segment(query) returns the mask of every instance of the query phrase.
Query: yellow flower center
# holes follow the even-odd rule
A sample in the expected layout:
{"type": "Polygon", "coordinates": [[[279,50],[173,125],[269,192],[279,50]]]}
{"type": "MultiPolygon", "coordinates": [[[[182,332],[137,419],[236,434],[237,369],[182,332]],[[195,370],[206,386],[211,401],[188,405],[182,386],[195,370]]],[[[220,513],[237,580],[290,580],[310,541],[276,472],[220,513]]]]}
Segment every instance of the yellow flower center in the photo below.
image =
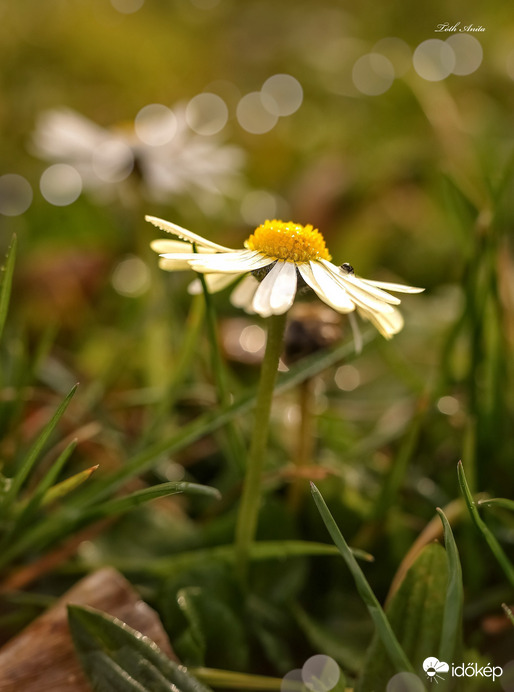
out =
{"type": "Polygon", "coordinates": [[[331,257],[326,247],[325,241],[321,233],[310,224],[305,226],[290,221],[286,222],[275,220],[267,220],[257,228],[244,244],[247,249],[258,251],[272,258],[294,262],[305,262],[312,260],[324,259],[330,261],[331,257]]]}

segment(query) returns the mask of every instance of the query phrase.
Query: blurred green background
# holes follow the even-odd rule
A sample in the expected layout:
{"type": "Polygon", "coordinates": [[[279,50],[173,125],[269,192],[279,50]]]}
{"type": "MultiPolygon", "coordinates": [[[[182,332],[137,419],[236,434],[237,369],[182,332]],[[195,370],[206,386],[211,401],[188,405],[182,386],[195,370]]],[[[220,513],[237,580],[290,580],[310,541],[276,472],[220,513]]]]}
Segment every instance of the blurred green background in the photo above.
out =
{"type": "MultiPolygon", "coordinates": [[[[23,404],[4,415],[1,453],[9,465],[15,447],[38,430],[38,411],[80,381],[78,404],[64,432],[86,422],[98,424],[98,433],[76,450],[77,469],[99,463],[107,470],[122,464],[128,453],[215,405],[207,341],[202,331],[180,382],[176,378],[185,326],[192,318],[186,288],[191,276],[160,274],[148,244],[159,233],[144,222],[144,214],[164,217],[227,246],[239,247],[255,226],[269,216],[313,224],[323,233],[335,262],[351,262],[359,275],[428,289],[421,296],[407,296],[401,305],[407,326],[390,344],[377,336],[362,354],[315,380],[316,461],[325,470],[320,485],[351,543],[375,554],[375,564],[365,569],[380,599],[384,597],[398,565],[437,507],[458,497],[456,461],[463,459],[473,490],[514,498],[512,346],[514,337],[513,229],[514,16],[508,2],[363,3],[357,5],[326,0],[275,3],[268,0],[25,0],[0,6],[0,251],[3,256],[14,232],[19,243],[4,362],[4,386],[25,387],[23,404]]],[[[107,558],[174,553],[182,547],[230,542],[233,515],[229,506],[226,515],[209,520],[193,501],[190,512],[199,525],[181,513],[171,535],[166,507],[157,518],[142,513],[117,525],[113,542],[84,545],[74,567],[79,572],[107,558]]],[[[513,601],[499,567],[485,554],[481,539],[467,524],[459,536],[467,600],[465,635],[469,644],[502,664],[512,659],[512,634],[498,609],[501,600],[513,601]]],[[[281,473],[292,454],[299,401],[288,393],[273,415],[276,425],[269,458],[269,502],[263,516],[262,535],[327,540],[307,498],[297,514],[287,512],[281,473]]],[[[335,560],[323,575],[305,562],[286,578],[260,574],[261,583],[291,592],[339,637],[349,607],[349,632],[358,632],[363,613],[353,611],[350,579],[335,560]]],[[[171,460],[165,459],[150,480],[179,476],[229,488],[219,438],[207,438],[171,460]]],[[[235,394],[256,381],[256,366],[249,365],[239,332],[258,320],[232,321],[240,316],[230,307],[226,292],[215,297],[231,385],[235,394]]],[[[187,652],[184,635],[173,631],[178,576],[174,582],[135,575],[187,652]]],[[[511,516],[489,516],[501,541],[512,556],[514,523],[511,516]]],[[[282,668],[263,644],[264,672],[286,673],[287,665],[302,665],[288,650],[282,668]]],[[[244,657],[238,662],[206,656],[208,665],[246,666],[244,657]]],[[[56,593],[69,578],[62,575],[43,585],[56,593]]],[[[288,639],[288,624],[279,619],[270,627],[288,639]]],[[[214,572],[211,587],[221,594],[223,577],[214,572]]],[[[296,658],[311,649],[303,642],[296,658]]]]}

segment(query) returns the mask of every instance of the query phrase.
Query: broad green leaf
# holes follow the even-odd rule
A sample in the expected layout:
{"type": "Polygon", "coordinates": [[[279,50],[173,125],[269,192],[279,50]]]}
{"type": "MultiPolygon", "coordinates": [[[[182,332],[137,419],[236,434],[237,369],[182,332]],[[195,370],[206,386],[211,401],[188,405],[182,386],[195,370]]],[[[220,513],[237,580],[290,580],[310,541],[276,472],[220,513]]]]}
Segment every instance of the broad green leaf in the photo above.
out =
{"type": "MultiPolygon", "coordinates": [[[[448,569],[445,551],[437,542],[426,546],[408,571],[402,583],[386,607],[386,614],[400,644],[412,663],[418,675],[422,675],[422,663],[428,656],[437,656],[440,648],[445,605],[445,597],[448,580],[448,569]]],[[[359,681],[358,692],[367,692],[371,690],[384,689],[384,685],[397,671],[391,662],[386,648],[376,632],[367,654],[362,676],[359,681]]]]}
{"type": "Polygon", "coordinates": [[[444,526],[444,536],[447,560],[448,577],[442,631],[439,652],[439,660],[457,660],[456,654],[460,651],[462,634],[462,614],[464,598],[462,579],[462,572],[459,555],[450,525],[445,515],[441,509],[436,509],[444,526]]]}
{"type": "Polygon", "coordinates": [[[7,316],[9,306],[15,262],[17,242],[17,238],[15,234],[12,239],[6,260],[5,266],[1,269],[3,274],[0,292],[0,337],[1,339],[7,316]]]}
{"type": "Polygon", "coordinates": [[[188,673],[186,669],[167,658],[153,641],[117,619],[90,608],[70,605],[68,609],[69,624],[74,644],[85,672],[95,692],[150,692],[169,692],[173,685],[181,692],[209,692],[209,688],[201,683],[188,673]]]}
{"type": "Polygon", "coordinates": [[[379,636],[396,671],[404,671],[413,672],[412,667],[392,628],[390,623],[350,549],[333,518],[319,491],[312,482],[311,487],[314,500],[322,518],[334,542],[345,561],[354,579],[358,592],[365,604],[376,627],[379,636]]]}

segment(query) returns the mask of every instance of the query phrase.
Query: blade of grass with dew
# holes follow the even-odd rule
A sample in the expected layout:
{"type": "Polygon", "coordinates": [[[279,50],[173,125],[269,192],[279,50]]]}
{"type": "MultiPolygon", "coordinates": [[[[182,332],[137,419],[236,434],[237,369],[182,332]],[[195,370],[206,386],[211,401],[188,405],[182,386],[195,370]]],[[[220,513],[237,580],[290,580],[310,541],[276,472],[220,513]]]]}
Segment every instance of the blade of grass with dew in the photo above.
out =
{"type": "Polygon", "coordinates": [[[14,235],[11,242],[6,259],[6,263],[2,269],[3,277],[0,292],[0,339],[1,339],[7,316],[10,299],[16,254],[17,242],[17,237],[14,235]]]}
{"type": "Polygon", "coordinates": [[[458,476],[460,487],[473,523],[486,542],[510,583],[514,588],[514,567],[504,552],[496,538],[485,523],[480,516],[468,486],[463,466],[461,461],[458,462],[458,476]]]}
{"type": "MultiPolygon", "coordinates": [[[[225,425],[227,421],[252,409],[255,401],[255,388],[238,398],[234,403],[218,411],[205,413],[170,437],[149,447],[128,460],[121,469],[90,484],[88,488],[74,498],[74,506],[85,506],[109,495],[118,489],[129,479],[150,469],[163,454],[172,455],[225,425]]],[[[289,391],[305,380],[312,377],[342,360],[349,362],[354,353],[353,344],[344,343],[321,354],[317,353],[307,357],[286,373],[279,377],[275,389],[275,395],[289,391]]],[[[365,344],[375,337],[373,332],[369,331],[362,336],[365,344]]]]}
{"type": "Polygon", "coordinates": [[[4,497],[0,511],[4,515],[10,508],[14,501],[17,497],[22,487],[37,461],[40,454],[68,406],[77,389],[78,385],[75,385],[70,392],[59,406],[48,423],[44,427],[33,446],[20,466],[12,480],[9,490],[4,497]]]}
{"type": "MultiPolygon", "coordinates": [[[[216,562],[222,562],[232,565],[235,561],[234,545],[230,544],[208,548],[200,548],[193,550],[174,553],[168,556],[151,559],[145,558],[145,561],[111,559],[109,563],[125,573],[137,573],[143,571],[156,577],[167,576],[190,569],[193,565],[212,564],[216,562]]],[[[250,560],[256,562],[275,560],[282,561],[289,558],[313,556],[332,556],[340,554],[338,549],[332,545],[307,541],[294,540],[286,541],[260,541],[253,543],[250,552],[250,560]]],[[[372,557],[362,551],[350,549],[359,558],[368,561],[372,561],[372,557]]]]}
{"type": "Polygon", "coordinates": [[[211,487],[183,481],[173,481],[142,489],[123,497],[112,499],[98,505],[84,510],[80,515],[80,524],[88,523],[94,520],[115,516],[118,516],[152,500],[180,493],[195,495],[204,495],[218,500],[222,496],[217,489],[211,487]]]}
{"type": "Polygon", "coordinates": [[[509,499],[503,498],[490,498],[477,501],[477,505],[481,507],[500,507],[507,510],[514,511],[514,501],[509,499]]]}
{"type": "Polygon", "coordinates": [[[188,673],[186,669],[168,658],[152,640],[138,632],[119,620],[93,609],[74,605],[68,605],[68,621],[74,645],[84,670],[95,692],[132,692],[136,690],[140,692],[167,692],[171,689],[176,689],[182,692],[210,692],[210,689],[188,673]]]}
{"type": "Polygon", "coordinates": [[[403,671],[414,672],[411,665],[392,628],[381,606],[333,518],[321,494],[315,485],[311,483],[313,497],[319,512],[335,544],[345,561],[354,579],[359,594],[363,600],[377,629],[378,634],[395,668],[399,672],[403,671]]]}
{"type": "Polygon", "coordinates": [[[448,584],[446,590],[446,596],[439,653],[440,660],[456,660],[462,637],[462,616],[464,597],[462,579],[462,572],[459,555],[451,527],[443,511],[438,507],[437,512],[443,524],[444,530],[444,537],[448,568],[448,584]]]}

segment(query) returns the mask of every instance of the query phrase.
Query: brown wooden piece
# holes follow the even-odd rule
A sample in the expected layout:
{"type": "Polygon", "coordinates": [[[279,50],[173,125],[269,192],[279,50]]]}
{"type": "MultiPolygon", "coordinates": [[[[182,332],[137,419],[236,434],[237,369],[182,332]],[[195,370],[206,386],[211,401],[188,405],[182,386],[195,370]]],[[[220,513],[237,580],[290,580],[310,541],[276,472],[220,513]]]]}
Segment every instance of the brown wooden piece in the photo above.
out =
{"type": "Polygon", "coordinates": [[[165,632],[155,611],[142,601],[132,587],[121,574],[111,568],[104,568],[84,578],[62,596],[56,604],[0,649],[0,692],[91,692],[91,688],[83,674],[71,640],[67,620],[66,604],[88,605],[116,617],[154,640],[165,653],[176,660],[165,632]]]}

